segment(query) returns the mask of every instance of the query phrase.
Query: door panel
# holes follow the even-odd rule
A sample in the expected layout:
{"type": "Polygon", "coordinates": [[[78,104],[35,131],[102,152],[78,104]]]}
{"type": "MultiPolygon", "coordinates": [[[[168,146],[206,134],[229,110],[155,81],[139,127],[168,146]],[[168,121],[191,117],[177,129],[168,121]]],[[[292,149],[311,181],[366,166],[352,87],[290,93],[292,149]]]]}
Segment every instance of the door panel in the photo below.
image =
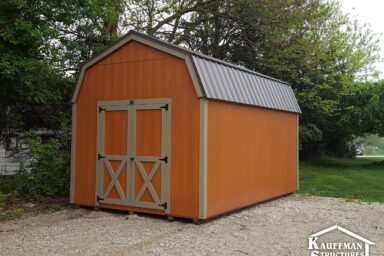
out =
{"type": "Polygon", "coordinates": [[[145,100],[141,100],[139,103],[118,101],[105,103],[99,101],[98,130],[97,173],[96,203],[121,205],[162,210],[166,213],[170,212],[169,200],[170,166],[169,148],[170,144],[170,103],[168,99],[164,105],[164,100],[159,103],[152,103],[152,99],[147,105],[145,100]]]}
{"type": "Polygon", "coordinates": [[[104,143],[104,154],[109,155],[128,155],[128,138],[127,140],[128,132],[128,111],[105,111],[105,120],[104,143]]]}
{"type": "Polygon", "coordinates": [[[157,110],[136,110],[136,154],[138,156],[161,156],[162,130],[162,113],[161,109],[157,110]]]}

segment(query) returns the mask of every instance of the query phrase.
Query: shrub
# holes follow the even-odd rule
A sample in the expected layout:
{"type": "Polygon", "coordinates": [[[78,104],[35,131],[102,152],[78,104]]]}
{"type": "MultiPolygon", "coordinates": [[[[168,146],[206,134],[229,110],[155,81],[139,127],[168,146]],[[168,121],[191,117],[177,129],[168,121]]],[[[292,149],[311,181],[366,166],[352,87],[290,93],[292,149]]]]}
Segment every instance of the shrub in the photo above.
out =
{"type": "Polygon", "coordinates": [[[0,193],[0,207],[4,206],[7,202],[8,200],[8,195],[1,192],[0,193]]]}
{"type": "Polygon", "coordinates": [[[315,154],[318,158],[319,153],[323,153],[321,149],[319,147],[319,143],[322,139],[323,138],[323,134],[322,132],[315,124],[311,123],[307,123],[303,124],[300,124],[299,130],[299,134],[300,140],[299,138],[300,146],[299,144],[300,150],[300,157],[304,159],[307,159],[314,156],[315,154]]]}
{"type": "Polygon", "coordinates": [[[15,175],[0,175],[0,193],[6,194],[13,193],[15,193],[14,192],[16,188],[16,182],[15,175]]]}
{"type": "Polygon", "coordinates": [[[33,136],[24,140],[24,143],[28,146],[30,155],[36,160],[31,165],[29,170],[21,168],[16,175],[16,192],[22,197],[32,199],[40,199],[43,197],[48,197],[61,196],[67,194],[69,183],[69,159],[70,161],[69,153],[61,149],[60,142],[56,139],[50,139],[47,143],[42,144],[37,136],[33,136]]]}

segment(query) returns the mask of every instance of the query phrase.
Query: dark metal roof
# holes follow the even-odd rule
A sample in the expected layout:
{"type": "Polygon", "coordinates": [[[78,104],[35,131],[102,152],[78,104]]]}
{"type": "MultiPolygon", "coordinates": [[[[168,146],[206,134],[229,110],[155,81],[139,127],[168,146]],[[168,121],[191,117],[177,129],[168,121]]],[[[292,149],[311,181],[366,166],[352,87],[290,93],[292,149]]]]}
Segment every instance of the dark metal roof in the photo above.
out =
{"type": "Polygon", "coordinates": [[[290,86],[278,80],[263,76],[246,69],[236,67],[195,55],[192,58],[196,68],[207,98],[263,107],[292,112],[300,113],[301,111],[292,90],[290,86]]]}
{"type": "MultiPolygon", "coordinates": [[[[286,82],[273,78],[234,64],[230,63],[196,52],[169,43],[135,31],[130,31],[128,34],[84,64],[81,70],[83,74],[85,69],[131,40],[139,40],[143,42],[147,41],[150,46],[154,46],[158,45],[161,49],[169,49],[173,52],[177,52],[177,56],[182,55],[184,59],[191,61],[196,79],[202,93],[200,96],[210,99],[250,105],[267,108],[297,113],[302,113],[291,87],[286,82]]],[[[79,88],[76,89],[72,102],[75,102],[79,88]]],[[[81,86],[82,75],[81,74],[77,86],[81,86]]]]}

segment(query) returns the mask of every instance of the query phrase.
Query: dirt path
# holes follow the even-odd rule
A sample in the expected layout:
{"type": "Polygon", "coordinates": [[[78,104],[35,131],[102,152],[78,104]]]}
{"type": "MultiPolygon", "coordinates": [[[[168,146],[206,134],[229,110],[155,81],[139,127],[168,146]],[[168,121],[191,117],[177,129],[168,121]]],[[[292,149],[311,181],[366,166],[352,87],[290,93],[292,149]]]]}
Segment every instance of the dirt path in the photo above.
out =
{"type": "Polygon", "coordinates": [[[172,222],[162,219],[152,217],[111,213],[100,211],[91,211],[83,209],[61,211],[51,214],[41,215],[12,221],[0,222],[0,255],[154,255],[309,255],[307,237],[311,234],[327,227],[337,224],[343,226],[376,243],[371,249],[371,255],[384,255],[384,204],[375,203],[367,204],[343,201],[338,199],[293,195],[259,205],[200,225],[196,225],[178,221],[172,222]]]}

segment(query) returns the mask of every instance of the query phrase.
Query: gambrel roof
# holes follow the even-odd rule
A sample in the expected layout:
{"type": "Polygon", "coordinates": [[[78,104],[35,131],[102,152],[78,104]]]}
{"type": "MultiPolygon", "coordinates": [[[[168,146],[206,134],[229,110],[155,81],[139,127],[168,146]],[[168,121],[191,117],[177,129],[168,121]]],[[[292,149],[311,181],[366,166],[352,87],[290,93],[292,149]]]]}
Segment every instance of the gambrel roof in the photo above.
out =
{"type": "Polygon", "coordinates": [[[198,97],[234,103],[243,104],[284,111],[298,113],[302,113],[293,92],[292,88],[287,83],[234,64],[230,63],[196,52],[171,44],[155,38],[132,30],[109,47],[86,62],[82,65],[73,96],[72,103],[76,102],[86,69],[120,48],[132,40],[136,41],[167,53],[176,56],[185,60],[195,88],[198,97]]]}

